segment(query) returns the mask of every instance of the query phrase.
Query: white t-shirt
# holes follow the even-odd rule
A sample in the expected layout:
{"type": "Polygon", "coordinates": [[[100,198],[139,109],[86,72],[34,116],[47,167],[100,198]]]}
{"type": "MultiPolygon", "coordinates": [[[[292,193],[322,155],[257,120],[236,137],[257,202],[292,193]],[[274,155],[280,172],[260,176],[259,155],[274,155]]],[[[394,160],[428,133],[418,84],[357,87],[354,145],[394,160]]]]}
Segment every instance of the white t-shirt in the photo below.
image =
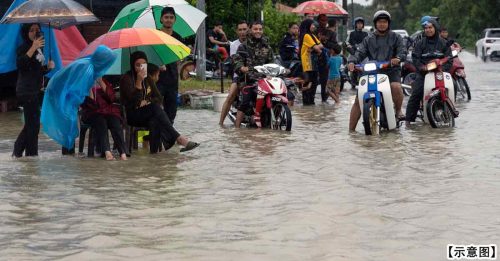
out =
{"type": "Polygon", "coordinates": [[[241,44],[240,40],[238,39],[234,41],[230,44],[230,56],[231,56],[237,53],[238,48],[241,44]]]}

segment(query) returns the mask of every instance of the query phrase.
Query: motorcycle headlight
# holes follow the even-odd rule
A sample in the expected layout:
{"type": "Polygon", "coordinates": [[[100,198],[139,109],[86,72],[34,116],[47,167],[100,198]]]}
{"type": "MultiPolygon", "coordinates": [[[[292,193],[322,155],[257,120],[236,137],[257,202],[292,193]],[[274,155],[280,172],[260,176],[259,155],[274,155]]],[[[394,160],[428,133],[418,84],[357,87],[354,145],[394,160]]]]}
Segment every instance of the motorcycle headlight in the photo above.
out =
{"type": "Polygon", "coordinates": [[[363,70],[366,72],[376,71],[377,69],[377,65],[374,63],[367,63],[363,66],[363,70]]]}
{"type": "Polygon", "coordinates": [[[427,71],[431,71],[436,69],[437,67],[437,66],[436,62],[432,62],[428,64],[427,65],[427,71]]]}

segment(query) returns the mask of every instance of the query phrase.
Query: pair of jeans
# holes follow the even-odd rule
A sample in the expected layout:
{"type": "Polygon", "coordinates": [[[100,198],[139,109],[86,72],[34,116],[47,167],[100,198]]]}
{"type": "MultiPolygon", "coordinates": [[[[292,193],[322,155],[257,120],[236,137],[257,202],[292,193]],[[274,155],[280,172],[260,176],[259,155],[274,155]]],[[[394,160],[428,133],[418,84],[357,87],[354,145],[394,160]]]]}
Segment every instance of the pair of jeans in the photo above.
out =
{"type": "Polygon", "coordinates": [[[25,96],[19,96],[18,100],[23,106],[23,111],[25,124],[22,130],[18,136],[15,142],[14,147],[13,156],[18,157],[22,157],[24,152],[26,156],[38,156],[38,136],[40,129],[40,97],[37,95],[27,95],[25,96]]]}

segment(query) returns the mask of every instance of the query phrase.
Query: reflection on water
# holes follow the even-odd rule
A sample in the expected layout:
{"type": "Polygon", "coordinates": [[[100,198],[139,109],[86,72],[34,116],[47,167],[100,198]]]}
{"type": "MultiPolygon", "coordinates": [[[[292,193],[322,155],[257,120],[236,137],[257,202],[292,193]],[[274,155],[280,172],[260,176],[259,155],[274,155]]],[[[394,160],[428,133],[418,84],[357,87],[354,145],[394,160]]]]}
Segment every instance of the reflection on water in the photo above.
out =
{"type": "Polygon", "coordinates": [[[420,124],[375,137],[363,136],[360,123],[356,134],[347,133],[349,111],[355,93],[349,90],[342,93],[342,105],[320,104],[310,107],[296,106],[293,110],[293,127],[291,133],[217,127],[218,115],[213,111],[180,110],[176,125],[181,132],[202,143],[196,150],[182,154],[176,149],[153,156],[141,149],[126,162],[60,156],[60,147],[42,135],[40,140],[41,156],[37,158],[14,160],[10,158],[13,143],[21,126],[19,113],[0,113],[0,256],[6,259],[74,259],[209,260],[443,260],[448,243],[479,244],[498,243],[500,166],[498,122],[494,118],[500,111],[495,99],[499,93],[496,84],[496,76],[500,71],[494,63],[483,64],[470,55],[463,54],[473,101],[457,105],[461,113],[455,129],[435,130],[420,124]]]}

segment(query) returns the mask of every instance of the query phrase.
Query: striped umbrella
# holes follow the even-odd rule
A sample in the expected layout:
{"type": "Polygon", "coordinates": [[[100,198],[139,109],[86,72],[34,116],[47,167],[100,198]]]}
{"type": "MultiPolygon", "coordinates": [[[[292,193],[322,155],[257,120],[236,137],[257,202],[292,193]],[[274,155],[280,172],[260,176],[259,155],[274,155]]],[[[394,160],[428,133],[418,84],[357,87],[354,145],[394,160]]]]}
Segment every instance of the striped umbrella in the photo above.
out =
{"type": "Polygon", "coordinates": [[[110,32],[101,36],[88,45],[81,53],[80,57],[91,55],[99,45],[105,45],[112,49],[119,54],[118,58],[106,74],[122,74],[130,69],[130,54],[136,51],[142,51],[146,53],[149,62],[159,65],[164,64],[168,64],[182,59],[189,55],[190,49],[182,43],[169,35],[155,29],[147,28],[128,28],[110,32]]]}
{"type": "Polygon", "coordinates": [[[184,0],[142,0],[126,6],[120,11],[109,31],[112,31],[124,28],[154,28],[159,29],[163,26],[160,21],[162,8],[169,6],[174,8],[176,15],[176,21],[172,29],[184,38],[195,34],[198,28],[206,17],[207,15],[198,9],[192,6],[184,0]]]}

